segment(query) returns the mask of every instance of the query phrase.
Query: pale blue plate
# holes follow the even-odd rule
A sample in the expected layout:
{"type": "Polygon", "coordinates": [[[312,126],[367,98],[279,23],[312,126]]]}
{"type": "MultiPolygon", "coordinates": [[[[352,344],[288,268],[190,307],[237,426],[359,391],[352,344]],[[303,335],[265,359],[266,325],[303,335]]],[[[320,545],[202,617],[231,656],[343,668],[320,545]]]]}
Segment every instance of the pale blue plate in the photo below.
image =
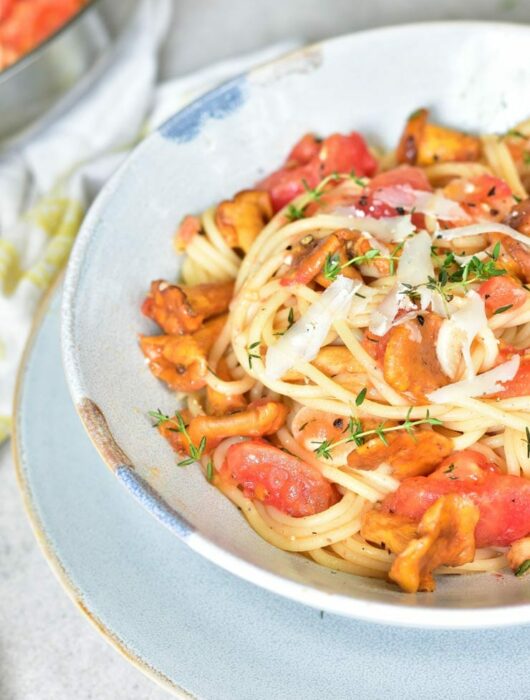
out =
{"type": "Polygon", "coordinates": [[[251,700],[347,698],[378,699],[509,698],[513,700],[529,698],[529,627],[475,631],[431,631],[381,626],[326,614],[287,600],[245,582],[208,562],[172,535],[132,498],[105,466],[90,443],[72,405],[61,367],[59,339],[59,297],[57,293],[41,327],[36,331],[19,382],[15,448],[21,485],[33,526],[50,563],[68,591],[104,635],[144,671],[182,697],[188,693],[210,700],[251,700]]]}

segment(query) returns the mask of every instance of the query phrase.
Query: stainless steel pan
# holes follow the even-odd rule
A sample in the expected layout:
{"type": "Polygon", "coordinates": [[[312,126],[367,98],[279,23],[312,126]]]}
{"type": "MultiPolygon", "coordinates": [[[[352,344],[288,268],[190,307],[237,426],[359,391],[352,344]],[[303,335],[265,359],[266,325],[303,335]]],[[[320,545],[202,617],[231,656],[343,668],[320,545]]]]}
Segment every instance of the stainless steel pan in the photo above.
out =
{"type": "Polygon", "coordinates": [[[93,0],[57,32],[17,62],[0,73],[0,151],[37,125],[52,110],[56,113],[79,94],[98,73],[116,40],[126,27],[138,4],[138,0],[93,0]]]}

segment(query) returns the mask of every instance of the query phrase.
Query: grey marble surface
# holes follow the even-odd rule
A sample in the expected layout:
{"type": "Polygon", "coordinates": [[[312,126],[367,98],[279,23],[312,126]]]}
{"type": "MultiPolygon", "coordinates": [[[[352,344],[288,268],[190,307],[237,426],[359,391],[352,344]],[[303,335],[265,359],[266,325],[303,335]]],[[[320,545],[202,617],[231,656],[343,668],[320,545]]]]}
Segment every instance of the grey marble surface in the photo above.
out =
{"type": "MultiPolygon", "coordinates": [[[[105,642],[87,620],[83,618],[64,592],[45,562],[28,524],[17,488],[9,446],[4,446],[0,451],[0,700],[161,700],[170,696],[133,667],[105,642]]],[[[429,0],[174,0],[174,16],[162,57],[162,75],[166,77],[184,73],[222,58],[259,48],[276,41],[297,37],[311,40],[373,26],[431,19],[497,19],[530,22],[530,0],[446,0],[440,3],[429,0]]]]}

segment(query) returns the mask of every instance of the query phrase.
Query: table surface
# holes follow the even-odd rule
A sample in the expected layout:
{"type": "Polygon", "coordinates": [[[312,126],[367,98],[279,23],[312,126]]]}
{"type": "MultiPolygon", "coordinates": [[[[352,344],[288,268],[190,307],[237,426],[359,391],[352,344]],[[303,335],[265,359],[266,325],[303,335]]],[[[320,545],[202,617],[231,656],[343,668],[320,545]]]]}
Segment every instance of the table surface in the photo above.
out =
{"type": "MultiPolygon", "coordinates": [[[[159,700],[170,697],[121,657],[98,633],[73,605],[48,567],[36,542],[24,512],[17,486],[9,446],[0,447],[0,699],[9,700],[159,700]]],[[[267,46],[271,43],[295,37],[311,40],[369,27],[423,20],[456,19],[479,19],[517,21],[530,21],[530,0],[446,0],[438,2],[423,0],[319,0],[206,0],[200,4],[192,0],[175,0],[172,22],[162,56],[162,77],[182,74],[223,58],[267,46]]]]}

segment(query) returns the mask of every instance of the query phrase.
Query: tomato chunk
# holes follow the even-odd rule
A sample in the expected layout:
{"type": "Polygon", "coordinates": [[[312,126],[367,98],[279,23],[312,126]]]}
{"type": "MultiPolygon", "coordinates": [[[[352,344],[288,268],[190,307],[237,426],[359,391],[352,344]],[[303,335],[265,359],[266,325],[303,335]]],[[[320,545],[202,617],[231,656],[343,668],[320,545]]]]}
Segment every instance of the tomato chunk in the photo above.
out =
{"type": "Polygon", "coordinates": [[[370,181],[367,189],[372,192],[378,189],[407,185],[416,190],[431,191],[432,188],[426,175],[422,169],[411,166],[404,165],[378,174],[370,181]]]}
{"type": "Polygon", "coordinates": [[[459,202],[468,215],[475,220],[487,219],[501,222],[510,211],[513,205],[513,198],[509,185],[503,180],[488,174],[484,174],[470,179],[459,178],[452,181],[444,188],[444,195],[459,202]]]}
{"type": "Polygon", "coordinates": [[[333,134],[319,144],[313,136],[307,135],[293,148],[285,165],[259,182],[257,187],[269,192],[275,213],[287,204],[295,197],[304,192],[305,186],[312,188],[316,187],[322,179],[334,172],[348,173],[354,171],[357,176],[373,175],[377,166],[376,161],[369,151],[363,138],[355,131],[348,135],[333,134]]]}
{"type": "Polygon", "coordinates": [[[528,293],[516,280],[509,276],[504,275],[490,278],[480,285],[478,292],[484,300],[487,314],[491,315],[497,310],[506,306],[510,306],[515,309],[523,305],[528,297],[528,293]]]}
{"type": "Polygon", "coordinates": [[[306,164],[319,153],[321,146],[321,140],[317,139],[314,134],[309,133],[303,136],[295,145],[288,156],[286,165],[292,167],[306,164]]]}
{"type": "Polygon", "coordinates": [[[504,390],[490,396],[492,398],[511,398],[515,397],[526,396],[530,394],[530,356],[526,355],[522,355],[519,368],[513,379],[502,383],[504,390]]]}
{"type": "Polygon", "coordinates": [[[220,473],[222,477],[226,478],[239,486],[247,498],[259,500],[293,517],[306,516],[321,512],[337,502],[338,496],[336,489],[329,481],[325,479],[317,468],[262,440],[251,440],[232,445],[227,451],[226,458],[220,473]]]}
{"type": "Polygon", "coordinates": [[[383,502],[383,511],[405,516],[414,520],[419,521],[427,509],[442,495],[449,493],[466,494],[480,509],[480,518],[475,531],[476,543],[478,547],[495,546],[506,546],[530,532],[530,480],[521,477],[499,473],[495,465],[489,462],[481,453],[471,450],[453,453],[439,468],[428,477],[415,477],[404,480],[397,491],[387,496],[383,502]]]}

